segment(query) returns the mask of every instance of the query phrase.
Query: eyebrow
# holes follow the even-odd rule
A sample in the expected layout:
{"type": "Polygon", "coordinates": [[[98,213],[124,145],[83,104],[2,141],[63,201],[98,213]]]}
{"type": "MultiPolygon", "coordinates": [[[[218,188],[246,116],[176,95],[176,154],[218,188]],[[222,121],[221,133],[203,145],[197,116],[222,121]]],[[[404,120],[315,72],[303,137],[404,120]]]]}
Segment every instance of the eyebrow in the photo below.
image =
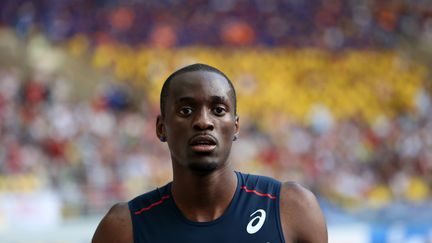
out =
{"type": "Polygon", "coordinates": [[[212,96],[211,98],[212,102],[217,103],[228,103],[228,99],[226,97],[222,96],[212,96]]]}
{"type": "Polygon", "coordinates": [[[195,99],[191,97],[180,97],[179,99],[174,102],[177,103],[182,103],[195,102],[195,99]]]}

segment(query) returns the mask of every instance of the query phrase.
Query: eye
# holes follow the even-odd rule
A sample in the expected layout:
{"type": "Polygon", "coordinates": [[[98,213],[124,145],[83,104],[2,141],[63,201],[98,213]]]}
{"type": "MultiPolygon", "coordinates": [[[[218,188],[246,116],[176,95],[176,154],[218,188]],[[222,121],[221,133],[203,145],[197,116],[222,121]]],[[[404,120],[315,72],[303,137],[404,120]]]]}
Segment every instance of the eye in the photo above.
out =
{"type": "Polygon", "coordinates": [[[218,106],[214,108],[213,111],[215,115],[219,116],[223,116],[227,111],[228,110],[224,107],[222,106],[218,106]]]}
{"type": "Polygon", "coordinates": [[[183,116],[189,116],[192,112],[192,108],[188,107],[182,107],[179,111],[179,113],[183,116]]]}

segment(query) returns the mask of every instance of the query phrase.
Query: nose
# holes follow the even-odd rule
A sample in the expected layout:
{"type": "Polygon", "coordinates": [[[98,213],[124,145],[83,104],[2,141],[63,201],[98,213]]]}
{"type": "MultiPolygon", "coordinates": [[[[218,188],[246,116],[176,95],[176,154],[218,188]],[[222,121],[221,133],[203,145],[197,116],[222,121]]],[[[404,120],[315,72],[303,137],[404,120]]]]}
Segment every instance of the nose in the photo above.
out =
{"type": "Polygon", "coordinates": [[[203,108],[199,111],[201,112],[196,113],[193,123],[193,128],[197,130],[212,130],[214,129],[214,125],[211,116],[206,108],[203,108]]]}

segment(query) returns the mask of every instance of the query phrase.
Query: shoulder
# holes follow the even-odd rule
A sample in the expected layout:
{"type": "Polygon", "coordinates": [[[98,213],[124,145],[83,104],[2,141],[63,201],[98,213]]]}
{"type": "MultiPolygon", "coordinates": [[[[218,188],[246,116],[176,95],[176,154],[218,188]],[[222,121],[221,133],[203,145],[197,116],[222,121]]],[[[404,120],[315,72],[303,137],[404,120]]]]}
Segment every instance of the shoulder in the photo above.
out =
{"type": "Polygon", "coordinates": [[[314,206],[309,204],[315,204],[316,202],[316,198],[314,194],[309,190],[304,187],[298,183],[294,182],[283,182],[281,188],[281,204],[282,202],[285,206],[294,207],[303,207],[314,206]]]}
{"type": "Polygon", "coordinates": [[[130,213],[127,203],[118,203],[112,207],[99,224],[93,237],[92,243],[107,242],[119,242],[123,243],[129,242],[133,242],[133,238],[132,225],[130,213]]]}
{"type": "Polygon", "coordinates": [[[282,227],[286,241],[289,242],[293,241],[298,242],[327,242],[327,230],[325,220],[322,212],[315,196],[312,192],[299,184],[294,182],[286,182],[281,185],[280,200],[280,211],[282,227]]]}

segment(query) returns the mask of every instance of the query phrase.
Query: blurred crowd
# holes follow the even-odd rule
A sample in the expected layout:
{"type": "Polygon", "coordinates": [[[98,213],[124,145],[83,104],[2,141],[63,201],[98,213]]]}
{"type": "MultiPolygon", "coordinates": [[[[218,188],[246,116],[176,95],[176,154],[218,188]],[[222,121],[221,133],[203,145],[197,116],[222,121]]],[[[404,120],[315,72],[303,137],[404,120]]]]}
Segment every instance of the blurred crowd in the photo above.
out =
{"type": "Polygon", "coordinates": [[[23,192],[28,193],[49,190],[61,196],[66,208],[77,210],[92,210],[103,209],[112,202],[131,197],[131,192],[136,194],[169,179],[169,159],[154,138],[152,116],[128,109],[127,97],[123,89],[114,87],[106,87],[89,102],[74,103],[69,101],[70,83],[58,78],[36,75],[26,78],[20,77],[21,71],[12,69],[0,69],[0,127],[1,131],[0,142],[0,192],[23,192]]]}
{"type": "Polygon", "coordinates": [[[364,0],[360,1],[320,0],[303,1],[297,0],[271,0],[267,1],[251,0],[163,0],[151,0],[147,1],[133,0],[122,1],[116,0],[40,0],[36,1],[20,0],[0,1],[0,24],[13,26],[19,35],[26,37],[36,30],[42,31],[52,41],[62,41],[78,34],[85,34],[96,44],[111,42],[119,42],[131,45],[146,44],[165,47],[192,45],[240,45],[287,46],[300,47],[311,46],[335,49],[350,47],[358,48],[373,47],[393,47],[400,41],[401,37],[416,38],[422,35],[430,35],[432,31],[432,8],[428,1],[410,1],[402,0],[392,1],[364,0]]]}
{"type": "Polygon", "coordinates": [[[0,193],[34,193],[51,190],[62,199],[64,215],[86,214],[103,211],[115,202],[128,200],[171,179],[171,166],[168,148],[157,140],[154,130],[155,118],[159,111],[158,102],[162,82],[175,69],[194,62],[203,62],[218,67],[231,78],[237,90],[241,129],[240,138],[234,145],[231,161],[234,167],[245,172],[265,174],[283,180],[295,180],[305,184],[324,199],[345,209],[384,208],[399,203],[411,205],[426,205],[432,202],[432,110],[430,72],[425,65],[406,53],[398,53],[394,48],[401,41],[416,37],[432,38],[432,8],[426,1],[304,1],[292,0],[250,1],[230,0],[206,1],[194,0],[138,1],[97,0],[27,1],[0,1],[0,49],[4,55],[0,60],[0,193]],[[56,69],[65,55],[110,76],[112,80],[85,80],[98,84],[92,90],[78,83],[78,75],[67,74],[64,69],[83,72],[72,65],[56,69]],[[4,37],[3,29],[12,30],[18,39],[4,37]],[[4,60],[22,52],[24,57],[19,61],[4,60]],[[88,97],[76,99],[77,93],[86,93],[88,97]]]}

